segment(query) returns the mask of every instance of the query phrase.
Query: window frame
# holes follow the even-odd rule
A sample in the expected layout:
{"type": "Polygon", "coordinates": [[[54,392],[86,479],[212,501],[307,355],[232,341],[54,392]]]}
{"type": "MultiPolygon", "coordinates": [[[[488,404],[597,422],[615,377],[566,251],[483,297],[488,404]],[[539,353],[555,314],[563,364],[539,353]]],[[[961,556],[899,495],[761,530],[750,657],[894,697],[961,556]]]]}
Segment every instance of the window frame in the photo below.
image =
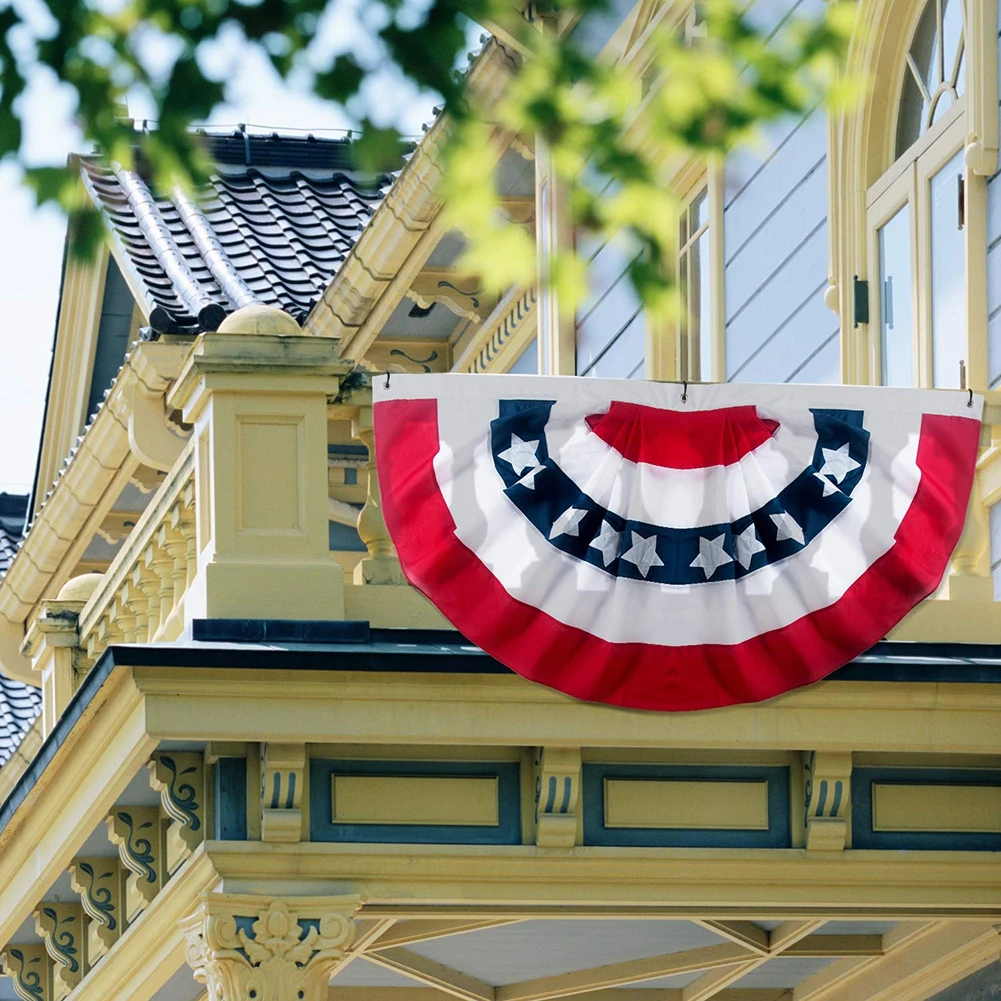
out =
{"type": "MultiPolygon", "coordinates": [[[[869,189],[866,200],[867,272],[871,277],[869,312],[868,367],[874,384],[883,384],[881,271],[879,257],[879,230],[906,204],[910,205],[912,327],[912,386],[933,387],[933,375],[930,188],[931,178],[965,147],[969,129],[965,94],[947,113],[912,144],[869,189]]],[[[964,243],[966,248],[966,305],[967,309],[966,382],[970,385],[974,346],[972,318],[976,315],[976,283],[969,280],[975,264],[970,238],[970,218],[978,213],[986,214],[986,201],[975,198],[978,192],[986,189],[970,182],[970,169],[964,165],[965,199],[964,243]]]]}

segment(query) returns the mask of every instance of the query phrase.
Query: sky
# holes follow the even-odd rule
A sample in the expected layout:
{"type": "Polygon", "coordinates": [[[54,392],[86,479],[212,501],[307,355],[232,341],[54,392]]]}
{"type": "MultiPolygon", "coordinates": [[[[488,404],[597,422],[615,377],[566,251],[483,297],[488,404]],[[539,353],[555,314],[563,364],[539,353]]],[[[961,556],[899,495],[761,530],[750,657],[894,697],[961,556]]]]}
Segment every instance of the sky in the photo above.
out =
{"type": "MultiPolygon", "coordinates": [[[[0,221],[6,238],[0,241],[0,415],[0,491],[27,493],[31,490],[41,428],[58,301],[66,221],[55,208],[36,209],[32,194],[21,184],[17,170],[10,164],[0,164],[0,221]]],[[[218,46],[212,57],[228,81],[225,104],[218,107],[204,124],[208,127],[234,127],[241,122],[261,128],[335,134],[353,123],[343,110],[281,81],[263,56],[233,36],[218,46]]],[[[39,73],[31,82],[24,111],[26,157],[33,163],[64,163],[67,153],[86,151],[72,118],[73,100],[54,79],[39,73]]],[[[385,71],[374,76],[366,93],[369,112],[382,124],[394,123],[406,134],[419,134],[421,123],[430,119],[434,98],[417,94],[408,83],[385,71]]],[[[318,41],[326,39],[331,51],[344,47],[345,40],[358,39],[363,33],[364,0],[335,0],[318,41]]],[[[150,113],[138,100],[130,101],[129,113],[139,121],[150,113]]]]}

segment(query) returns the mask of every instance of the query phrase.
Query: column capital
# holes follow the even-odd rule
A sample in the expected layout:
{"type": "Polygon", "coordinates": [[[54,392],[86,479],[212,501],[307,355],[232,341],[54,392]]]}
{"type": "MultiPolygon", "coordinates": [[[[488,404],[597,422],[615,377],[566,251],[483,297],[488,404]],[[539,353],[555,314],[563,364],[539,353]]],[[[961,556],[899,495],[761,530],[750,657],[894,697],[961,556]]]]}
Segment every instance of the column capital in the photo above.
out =
{"type": "Polygon", "coordinates": [[[361,903],[358,896],[287,898],[213,893],[203,899],[197,911],[181,923],[186,941],[186,961],[194,972],[195,979],[207,987],[208,1001],[325,1001],[331,970],[354,940],[356,929],[353,917],[361,903]]]}

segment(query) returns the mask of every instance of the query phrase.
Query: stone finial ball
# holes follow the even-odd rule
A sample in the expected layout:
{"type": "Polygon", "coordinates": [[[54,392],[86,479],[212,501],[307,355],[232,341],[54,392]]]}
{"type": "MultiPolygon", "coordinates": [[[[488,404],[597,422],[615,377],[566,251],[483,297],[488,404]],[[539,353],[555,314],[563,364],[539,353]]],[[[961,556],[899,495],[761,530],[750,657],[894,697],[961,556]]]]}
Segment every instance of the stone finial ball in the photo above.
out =
{"type": "Polygon", "coordinates": [[[224,319],[218,326],[218,332],[226,334],[254,335],[303,336],[303,331],[299,324],[287,313],[275,307],[262,304],[256,304],[238,309],[224,319]]]}
{"type": "Polygon", "coordinates": [[[95,572],[85,574],[69,579],[58,592],[57,600],[64,601],[77,601],[86,602],[92,595],[103,579],[103,574],[95,572]]]}

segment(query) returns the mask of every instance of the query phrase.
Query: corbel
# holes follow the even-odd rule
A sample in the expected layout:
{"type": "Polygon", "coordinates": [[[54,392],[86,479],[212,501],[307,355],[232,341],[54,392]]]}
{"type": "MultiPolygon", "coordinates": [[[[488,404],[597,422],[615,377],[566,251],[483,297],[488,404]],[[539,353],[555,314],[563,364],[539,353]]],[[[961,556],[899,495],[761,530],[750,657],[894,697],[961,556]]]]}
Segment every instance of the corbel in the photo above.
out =
{"type": "Polygon", "coordinates": [[[52,964],[43,944],[9,944],[0,954],[5,974],[10,978],[14,992],[21,1001],[53,1001],[52,992],[52,964]]]}
{"type": "Polygon", "coordinates": [[[536,812],[537,846],[542,847],[571,847],[576,843],[578,827],[577,805],[579,800],[581,773],[581,757],[580,748],[554,747],[539,748],[536,758],[536,812]]]}
{"type": "Polygon", "coordinates": [[[128,872],[125,883],[125,917],[129,924],[154,900],[162,885],[161,870],[162,864],[160,816],[158,807],[140,807],[126,806],[115,808],[106,819],[109,839],[118,849],[120,861],[128,872]]]}
{"type": "Polygon", "coordinates": [[[808,850],[843,851],[848,845],[852,758],[851,752],[814,751],[804,755],[804,822],[806,829],[806,846],[808,850]]]}
{"type": "Polygon", "coordinates": [[[267,842],[299,842],[302,838],[302,806],[306,759],[305,744],[283,743],[263,743],[261,747],[261,840],[267,842]]]}
{"type": "Polygon", "coordinates": [[[103,957],[119,938],[124,928],[125,921],[123,908],[124,886],[126,873],[117,858],[105,857],[79,857],[74,859],[68,868],[71,887],[80,897],[82,909],[86,917],[86,964],[91,969],[99,959],[103,957]]]}
{"type": "Polygon", "coordinates": [[[204,762],[201,754],[194,752],[155,752],[147,766],[152,789],[160,794],[162,810],[167,819],[164,843],[165,875],[172,876],[204,839],[205,825],[204,762]]]}
{"type": "Polygon", "coordinates": [[[61,1001],[69,995],[82,979],[85,972],[83,950],[83,910],[80,904],[43,902],[33,914],[36,932],[43,939],[45,948],[52,961],[51,972],[51,1001],[61,1001]]]}
{"type": "Polygon", "coordinates": [[[477,276],[466,275],[449,268],[426,267],[415,276],[405,294],[421,308],[426,309],[439,302],[457,316],[478,322],[483,320],[494,306],[495,299],[484,294],[482,288],[482,280],[477,276]]]}

